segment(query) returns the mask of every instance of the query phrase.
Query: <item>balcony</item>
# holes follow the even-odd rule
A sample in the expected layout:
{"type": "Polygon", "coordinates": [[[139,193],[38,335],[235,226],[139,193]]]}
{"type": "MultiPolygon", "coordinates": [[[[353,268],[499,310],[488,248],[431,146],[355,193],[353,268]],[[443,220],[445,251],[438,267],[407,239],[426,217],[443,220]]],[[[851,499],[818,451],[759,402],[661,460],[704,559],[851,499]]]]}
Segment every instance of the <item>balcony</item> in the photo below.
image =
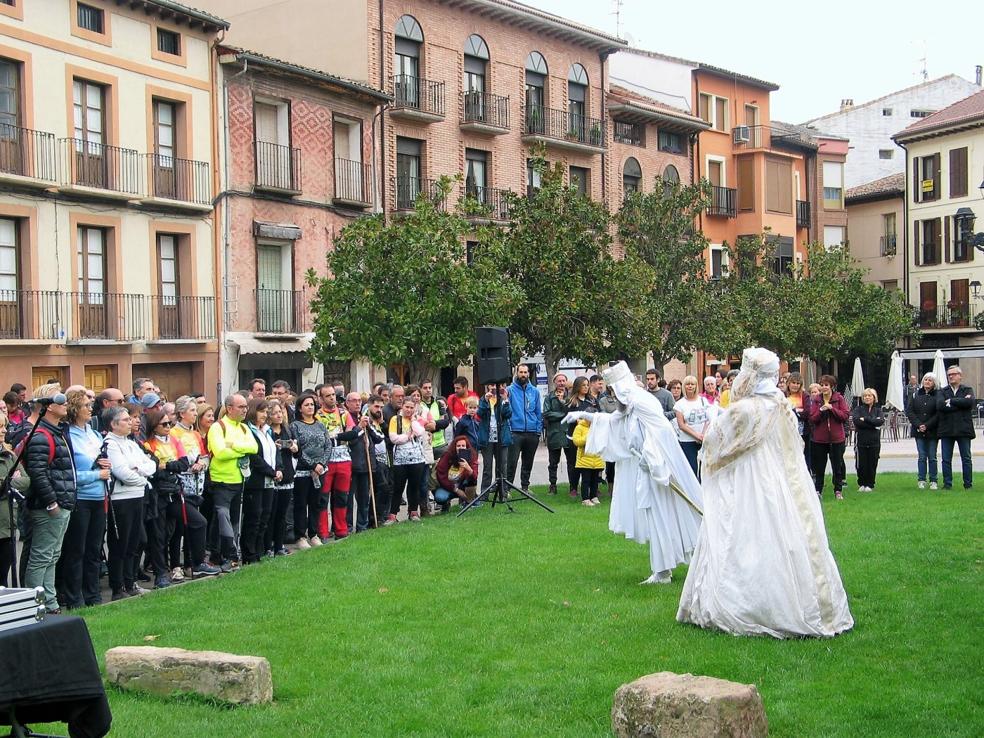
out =
{"type": "Polygon", "coordinates": [[[137,151],[74,138],[60,139],[61,159],[61,183],[63,191],[79,194],[93,195],[109,199],[131,200],[140,198],[142,193],[140,178],[140,155],[137,151]]]}
{"type": "Polygon", "coordinates": [[[255,141],[255,157],[256,167],[255,188],[283,194],[294,195],[301,195],[301,157],[299,149],[275,143],[260,141],[255,141]]]}
{"type": "Polygon", "coordinates": [[[429,123],[443,120],[445,116],[445,83],[408,75],[394,75],[391,79],[393,89],[394,101],[390,111],[391,116],[419,122],[429,123]]]}
{"type": "Polygon", "coordinates": [[[148,186],[148,202],[162,204],[167,204],[179,207],[187,206],[194,210],[210,211],[212,207],[208,163],[157,154],[144,155],[148,186]]]}
{"type": "Polygon", "coordinates": [[[462,130],[493,135],[499,135],[509,132],[509,98],[484,92],[471,91],[463,93],[462,102],[462,120],[459,125],[462,130]]]}
{"type": "Polygon", "coordinates": [[[29,186],[47,187],[56,181],[56,148],[54,134],[0,123],[0,181],[29,186]]]}
{"type": "Polygon", "coordinates": [[[446,205],[444,197],[439,188],[437,180],[403,176],[399,175],[390,179],[391,187],[395,197],[393,201],[395,205],[394,209],[398,211],[410,211],[414,209],[417,199],[422,197],[431,200],[438,209],[444,209],[446,205]]]}
{"type": "Polygon", "coordinates": [[[308,301],[303,290],[276,290],[259,288],[254,291],[256,314],[256,331],[269,334],[299,335],[311,330],[310,317],[308,311],[308,301]]]}
{"type": "Polygon", "coordinates": [[[63,343],[123,343],[137,341],[173,341],[200,342],[215,338],[215,305],[213,297],[182,296],[172,297],[119,293],[18,290],[0,290],[0,339],[63,343]]]}
{"type": "Polygon", "coordinates": [[[709,216],[721,216],[731,218],[735,218],[737,214],[736,201],[736,189],[732,188],[716,186],[711,186],[711,199],[706,211],[709,216]]]}
{"type": "Polygon", "coordinates": [[[575,113],[538,106],[530,106],[525,109],[522,138],[524,142],[539,142],[547,145],[589,153],[602,153],[605,149],[604,122],[600,120],[575,113]]]}
{"type": "Polygon", "coordinates": [[[373,174],[371,164],[346,159],[336,158],[334,163],[335,169],[335,191],[332,203],[360,208],[370,208],[373,204],[373,174]]]}
{"type": "Polygon", "coordinates": [[[498,221],[508,220],[509,214],[509,190],[499,189],[466,183],[462,199],[462,203],[466,217],[476,220],[486,219],[498,221]]]}
{"type": "Polygon", "coordinates": [[[897,234],[888,234],[880,236],[880,255],[883,256],[894,257],[897,253],[897,234]]]}
{"type": "Polygon", "coordinates": [[[616,120],[613,125],[613,142],[642,147],[645,146],[644,137],[644,132],[645,128],[644,124],[624,122],[616,120]]]}
{"type": "Polygon", "coordinates": [[[937,306],[929,305],[918,311],[918,323],[921,328],[942,330],[955,329],[961,329],[965,331],[976,332],[975,320],[980,308],[976,303],[951,303],[937,306]]]}
{"type": "Polygon", "coordinates": [[[806,201],[796,200],[796,222],[797,228],[809,228],[811,224],[811,209],[810,202],[806,201]]]}

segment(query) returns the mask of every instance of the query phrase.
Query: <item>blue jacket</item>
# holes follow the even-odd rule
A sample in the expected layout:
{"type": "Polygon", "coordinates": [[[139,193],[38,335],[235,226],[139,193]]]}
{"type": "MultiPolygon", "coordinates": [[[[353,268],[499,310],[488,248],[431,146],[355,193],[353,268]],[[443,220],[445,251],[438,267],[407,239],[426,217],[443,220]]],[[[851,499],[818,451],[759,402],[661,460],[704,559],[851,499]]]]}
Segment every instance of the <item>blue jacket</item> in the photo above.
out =
{"type": "Polygon", "coordinates": [[[465,415],[458,422],[454,428],[454,436],[462,435],[466,436],[475,449],[479,449],[480,445],[479,441],[481,422],[479,418],[465,415]]]}
{"type": "MultiPolygon", "coordinates": [[[[498,430],[499,443],[503,446],[507,447],[511,445],[511,434],[509,423],[512,413],[511,402],[504,404],[501,400],[496,402],[495,409],[495,414],[498,430]]],[[[480,425],[478,435],[480,449],[484,449],[488,444],[490,429],[490,404],[484,396],[479,401],[478,414],[480,425]]]]}
{"type": "Polygon", "coordinates": [[[88,425],[83,429],[72,423],[69,429],[77,480],[77,498],[81,500],[103,500],[106,493],[106,483],[99,478],[99,470],[94,467],[104,440],[103,437],[88,425]]]}
{"type": "Polygon", "coordinates": [[[508,388],[510,403],[513,407],[510,425],[512,433],[525,432],[540,434],[542,430],[542,402],[540,393],[535,384],[530,381],[524,388],[514,381],[508,388]]]}

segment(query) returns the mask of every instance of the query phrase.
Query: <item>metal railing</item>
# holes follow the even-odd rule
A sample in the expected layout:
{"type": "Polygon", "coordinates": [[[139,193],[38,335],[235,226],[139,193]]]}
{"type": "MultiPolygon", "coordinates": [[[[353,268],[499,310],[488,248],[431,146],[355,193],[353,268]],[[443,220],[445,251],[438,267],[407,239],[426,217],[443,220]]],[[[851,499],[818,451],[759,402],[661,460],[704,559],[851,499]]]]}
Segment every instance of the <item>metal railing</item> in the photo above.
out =
{"type": "Polygon", "coordinates": [[[11,174],[54,182],[56,181],[56,155],[55,138],[53,134],[6,124],[0,124],[0,171],[11,174]]]}
{"type": "Polygon", "coordinates": [[[918,311],[918,320],[920,327],[941,329],[952,328],[969,328],[973,326],[980,308],[974,303],[958,303],[944,304],[923,308],[918,311]]]}
{"type": "Polygon", "coordinates": [[[371,164],[346,159],[336,158],[334,162],[335,168],[335,198],[363,204],[369,206],[373,204],[372,179],[372,168],[371,164]]]}
{"type": "Polygon", "coordinates": [[[390,181],[395,197],[395,210],[413,210],[418,197],[424,197],[433,201],[437,207],[444,208],[444,201],[437,180],[402,176],[391,177],[390,181]]]}
{"type": "Polygon", "coordinates": [[[469,91],[463,93],[463,123],[479,123],[498,128],[509,129],[509,98],[485,92],[469,91]]]}
{"type": "Polygon", "coordinates": [[[613,124],[613,138],[615,142],[620,143],[637,146],[644,146],[644,125],[637,123],[630,123],[616,120],[613,124]]]}
{"type": "Polygon", "coordinates": [[[895,256],[897,253],[897,234],[888,234],[880,236],[880,256],[895,256]]]}
{"type": "Polygon", "coordinates": [[[45,291],[41,290],[0,290],[0,339],[29,339],[55,341],[105,340],[123,342],[177,339],[205,340],[215,338],[214,297],[186,296],[170,297],[123,293],[45,291]]]}
{"type": "Polygon", "coordinates": [[[276,290],[259,288],[254,291],[256,314],[256,331],[264,333],[296,334],[310,331],[310,319],[304,290],[276,290]]]}
{"type": "Polygon", "coordinates": [[[711,185],[711,200],[707,208],[707,214],[713,216],[724,216],[729,218],[733,218],[737,216],[736,197],[736,189],[732,188],[716,186],[711,185]]]}
{"type": "Polygon", "coordinates": [[[60,139],[62,159],[61,175],[63,184],[107,190],[137,196],[141,194],[140,155],[137,151],[73,138],[60,139]]]}
{"type": "Polygon", "coordinates": [[[600,119],[593,118],[576,113],[536,105],[525,108],[523,134],[534,135],[598,147],[604,147],[604,122],[600,119]]]}
{"type": "Polygon", "coordinates": [[[145,154],[148,188],[148,196],[153,197],[187,202],[205,206],[211,204],[208,163],[158,154],[145,154]]]}
{"type": "Polygon", "coordinates": [[[796,200],[796,224],[798,228],[809,228],[811,219],[811,207],[809,201],[796,200]]]}
{"type": "Polygon", "coordinates": [[[445,86],[444,82],[429,80],[411,75],[394,75],[391,79],[394,97],[394,108],[400,108],[411,109],[439,116],[445,116],[445,86]]]}
{"type": "Polygon", "coordinates": [[[474,217],[487,217],[497,220],[507,220],[509,213],[508,190],[488,187],[465,183],[463,195],[466,215],[474,217]]]}
{"type": "Polygon", "coordinates": [[[294,192],[301,192],[301,158],[300,149],[284,145],[256,140],[255,145],[255,183],[257,187],[294,192]]]}

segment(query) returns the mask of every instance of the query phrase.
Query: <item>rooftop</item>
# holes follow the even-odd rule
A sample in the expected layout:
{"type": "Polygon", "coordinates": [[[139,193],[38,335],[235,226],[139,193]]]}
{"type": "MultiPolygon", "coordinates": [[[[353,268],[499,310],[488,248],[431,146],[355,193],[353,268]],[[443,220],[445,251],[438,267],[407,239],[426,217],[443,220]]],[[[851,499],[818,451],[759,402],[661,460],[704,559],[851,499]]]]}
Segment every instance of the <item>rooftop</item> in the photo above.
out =
{"type": "Polygon", "coordinates": [[[811,123],[839,115],[843,113],[878,104],[893,96],[932,86],[944,81],[955,79],[971,84],[958,75],[954,74],[950,74],[939,78],[922,82],[912,86],[891,92],[869,101],[852,106],[845,110],[838,110],[828,114],[807,121],[807,123],[811,123]]]}
{"type": "Polygon", "coordinates": [[[901,172],[847,189],[845,193],[845,201],[850,204],[851,202],[858,203],[870,200],[875,200],[904,195],[905,189],[905,173],[901,172]]]}
{"type": "Polygon", "coordinates": [[[696,131],[709,129],[710,125],[700,118],[695,116],[684,110],[663,103],[618,85],[612,85],[610,89],[608,111],[648,120],[655,120],[664,122],[675,128],[696,131]]]}
{"type": "Polygon", "coordinates": [[[230,26],[229,22],[210,13],[170,0],[116,0],[117,5],[127,5],[131,8],[141,8],[149,14],[153,12],[163,18],[186,23],[191,27],[199,23],[205,31],[215,32],[221,30],[227,30],[230,26]]]}
{"type": "Polygon", "coordinates": [[[922,119],[917,120],[901,131],[893,136],[893,140],[909,140],[917,137],[928,136],[939,133],[947,132],[951,129],[984,125],[984,89],[958,101],[922,119]]]}
{"type": "Polygon", "coordinates": [[[770,91],[777,91],[780,85],[726,69],[702,62],[636,48],[623,49],[623,51],[649,57],[677,63],[692,67],[696,70],[717,76],[740,81],[770,91]]]}

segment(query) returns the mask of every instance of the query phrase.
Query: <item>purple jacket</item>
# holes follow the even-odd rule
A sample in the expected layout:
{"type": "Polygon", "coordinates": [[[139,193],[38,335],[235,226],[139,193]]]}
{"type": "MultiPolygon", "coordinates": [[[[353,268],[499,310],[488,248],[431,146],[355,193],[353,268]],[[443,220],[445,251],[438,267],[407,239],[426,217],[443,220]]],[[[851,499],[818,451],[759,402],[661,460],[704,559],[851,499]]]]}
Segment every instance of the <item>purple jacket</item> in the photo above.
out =
{"type": "Polygon", "coordinates": [[[833,392],[830,400],[831,410],[821,410],[822,400],[811,402],[809,412],[810,422],[812,427],[811,434],[812,442],[825,444],[836,443],[842,443],[846,441],[845,424],[850,415],[850,409],[841,393],[833,392]]]}

